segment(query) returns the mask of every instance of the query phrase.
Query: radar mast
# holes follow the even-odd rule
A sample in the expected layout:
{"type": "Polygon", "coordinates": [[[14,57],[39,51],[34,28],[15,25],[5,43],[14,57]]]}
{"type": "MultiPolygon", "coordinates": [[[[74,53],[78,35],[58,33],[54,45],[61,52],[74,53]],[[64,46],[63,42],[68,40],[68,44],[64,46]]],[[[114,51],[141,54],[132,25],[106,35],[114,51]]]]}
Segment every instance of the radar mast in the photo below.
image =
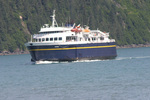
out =
{"type": "Polygon", "coordinates": [[[52,18],[52,26],[50,27],[58,27],[58,25],[55,18],[55,10],[53,10],[53,15],[51,16],[52,18]]]}

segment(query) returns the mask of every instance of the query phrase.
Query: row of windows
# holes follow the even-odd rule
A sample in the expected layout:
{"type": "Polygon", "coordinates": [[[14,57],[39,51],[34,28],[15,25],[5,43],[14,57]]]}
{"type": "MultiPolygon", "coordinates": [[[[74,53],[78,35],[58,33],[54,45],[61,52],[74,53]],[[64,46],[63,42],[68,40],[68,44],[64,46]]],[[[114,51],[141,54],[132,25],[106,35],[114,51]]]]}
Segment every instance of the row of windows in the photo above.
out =
{"type": "MultiPolygon", "coordinates": [[[[99,39],[101,40],[104,40],[104,37],[96,38],[97,37],[93,37],[90,39],[91,38],[88,38],[88,42],[89,40],[90,42],[92,38],[92,42],[93,41],[95,41],[99,39]]],[[[87,37],[86,40],[87,42],[87,37]]]]}
{"type": "Polygon", "coordinates": [[[35,39],[36,42],[40,42],[49,41],[61,41],[62,39],[62,37],[55,37],[53,38],[43,38],[35,39]]]}
{"type": "MultiPolygon", "coordinates": [[[[51,41],[62,41],[62,37],[53,37],[55,38],[52,37],[50,38],[42,38],[36,39],[33,41],[38,42],[51,41]]],[[[66,37],[66,41],[77,41],[77,38],[75,37],[66,37]]],[[[87,41],[94,41],[98,40],[98,38],[92,37],[91,39],[89,38],[84,39],[87,41]]],[[[104,37],[100,37],[99,39],[102,40],[104,40],[104,37]]],[[[80,41],[82,41],[82,38],[80,38],[80,41]]]]}
{"type": "Polygon", "coordinates": [[[62,33],[64,31],[50,31],[48,32],[39,32],[43,34],[55,33],[62,33]]]}

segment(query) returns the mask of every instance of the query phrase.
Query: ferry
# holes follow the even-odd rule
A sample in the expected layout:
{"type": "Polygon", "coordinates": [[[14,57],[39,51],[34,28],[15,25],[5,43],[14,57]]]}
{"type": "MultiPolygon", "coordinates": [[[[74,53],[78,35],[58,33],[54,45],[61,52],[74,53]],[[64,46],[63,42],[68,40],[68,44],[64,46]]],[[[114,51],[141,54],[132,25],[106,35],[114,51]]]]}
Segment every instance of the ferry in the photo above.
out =
{"type": "Polygon", "coordinates": [[[98,30],[90,30],[88,26],[81,27],[79,23],[79,25],[72,24],[61,25],[63,26],[59,27],[55,18],[55,9],[53,12],[52,19],[52,23],[51,27],[49,24],[44,24],[41,28],[38,34],[31,35],[31,42],[30,40],[27,44],[26,42],[25,45],[28,49],[31,55],[31,60],[32,62],[43,61],[70,61],[83,60],[108,59],[112,59],[116,57],[117,55],[116,51],[116,47],[115,40],[109,38],[109,33],[103,32],[97,29],[98,30]]]}

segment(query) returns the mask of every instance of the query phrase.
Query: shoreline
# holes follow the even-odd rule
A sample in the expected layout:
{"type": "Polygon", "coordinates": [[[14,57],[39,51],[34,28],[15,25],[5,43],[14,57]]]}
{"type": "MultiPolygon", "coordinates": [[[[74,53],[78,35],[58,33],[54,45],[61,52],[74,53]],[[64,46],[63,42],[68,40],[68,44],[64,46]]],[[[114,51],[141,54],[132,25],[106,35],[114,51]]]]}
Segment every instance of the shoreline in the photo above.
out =
{"type": "MultiPolygon", "coordinates": [[[[11,55],[18,55],[25,54],[29,54],[29,51],[28,50],[22,51],[16,50],[18,51],[13,52],[5,51],[0,52],[0,56],[11,55]]],[[[135,48],[146,47],[150,47],[150,44],[141,44],[135,45],[137,44],[132,44],[130,45],[116,46],[117,49],[126,48],[135,48]]]]}
{"type": "Polygon", "coordinates": [[[29,54],[29,51],[25,50],[27,51],[16,51],[14,52],[4,51],[0,53],[0,56],[11,55],[18,55],[25,54],[29,54]]]}
{"type": "Polygon", "coordinates": [[[135,44],[127,45],[120,46],[116,46],[117,49],[124,48],[135,48],[146,47],[150,47],[150,43],[148,44],[137,44],[139,45],[135,44]]]}

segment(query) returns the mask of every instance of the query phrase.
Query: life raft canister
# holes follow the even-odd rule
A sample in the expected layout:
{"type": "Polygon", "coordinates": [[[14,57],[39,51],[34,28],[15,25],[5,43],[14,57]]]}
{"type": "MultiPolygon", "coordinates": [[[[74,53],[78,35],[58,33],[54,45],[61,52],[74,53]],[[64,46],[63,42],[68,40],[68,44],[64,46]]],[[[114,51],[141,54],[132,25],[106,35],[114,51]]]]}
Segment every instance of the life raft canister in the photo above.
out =
{"type": "Polygon", "coordinates": [[[84,29],[83,32],[90,32],[90,30],[88,29],[84,29]]]}

